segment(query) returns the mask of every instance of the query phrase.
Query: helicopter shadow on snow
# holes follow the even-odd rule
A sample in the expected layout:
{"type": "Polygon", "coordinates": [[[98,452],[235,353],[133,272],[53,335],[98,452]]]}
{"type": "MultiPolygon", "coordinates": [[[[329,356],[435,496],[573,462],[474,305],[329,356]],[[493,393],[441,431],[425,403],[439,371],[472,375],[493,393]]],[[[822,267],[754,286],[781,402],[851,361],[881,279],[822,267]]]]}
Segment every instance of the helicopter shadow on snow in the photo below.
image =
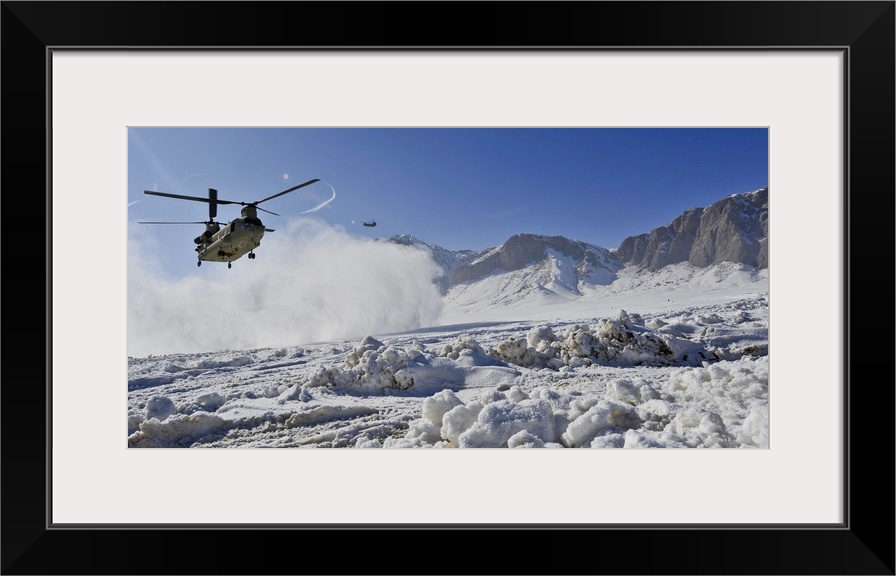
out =
{"type": "Polygon", "coordinates": [[[268,364],[256,367],[251,368],[251,370],[261,372],[280,369],[306,364],[309,360],[296,360],[298,361],[285,362],[274,364],[268,364]]]}
{"type": "Polygon", "coordinates": [[[239,367],[224,366],[192,368],[181,368],[171,365],[164,370],[169,373],[137,377],[128,380],[128,391],[139,390],[164,386],[175,383],[179,381],[187,381],[207,374],[224,373],[233,372],[239,370],[239,367]]]}
{"type": "Polygon", "coordinates": [[[478,329],[491,328],[495,326],[506,325],[519,325],[517,321],[510,322],[506,321],[489,321],[483,322],[443,325],[427,327],[397,332],[382,334],[381,337],[394,337],[419,334],[439,334],[449,332],[453,332],[474,334],[483,331],[478,329]]]}

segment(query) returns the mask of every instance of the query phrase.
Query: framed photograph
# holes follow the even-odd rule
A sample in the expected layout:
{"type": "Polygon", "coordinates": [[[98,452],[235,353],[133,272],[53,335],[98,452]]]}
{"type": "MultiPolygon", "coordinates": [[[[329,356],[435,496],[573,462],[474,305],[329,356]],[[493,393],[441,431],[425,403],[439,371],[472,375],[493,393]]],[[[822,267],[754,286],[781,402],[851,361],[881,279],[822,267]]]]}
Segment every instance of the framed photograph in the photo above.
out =
{"type": "MultiPolygon", "coordinates": [[[[10,369],[28,365],[32,349],[15,314],[7,313],[7,378],[4,394],[2,571],[9,574],[128,573],[281,573],[264,550],[313,543],[309,573],[425,573],[411,548],[432,549],[434,537],[488,539],[500,552],[475,557],[476,573],[894,574],[892,450],[866,450],[893,434],[893,387],[859,371],[881,315],[851,303],[879,302],[883,273],[853,255],[891,240],[894,180],[894,2],[250,3],[158,3],[3,2],[5,184],[7,193],[36,188],[47,227],[32,251],[8,246],[17,274],[6,278],[11,311],[40,284],[47,287],[36,309],[45,310],[46,345],[34,362],[47,366],[44,387],[29,377],[10,378],[10,369]],[[767,131],[769,204],[769,445],[759,450],[394,450],[130,449],[123,442],[124,383],[128,379],[127,294],[135,248],[128,240],[128,172],[139,167],[129,154],[135,129],[250,128],[556,128],[757,129],[767,131]],[[517,554],[520,537],[548,545],[549,554],[517,554]],[[391,543],[406,546],[407,561],[383,560],[382,549],[391,543]],[[353,553],[318,556],[335,539],[353,553]],[[444,20],[433,30],[399,23],[444,20]],[[459,28],[469,34],[461,44],[446,35],[459,28]],[[127,554],[68,554],[101,548],[127,554]],[[553,553],[560,545],[573,552],[567,561],[553,553]],[[175,542],[187,543],[193,552],[180,555],[175,542]],[[45,425],[26,415],[45,412],[45,425]]],[[[283,171],[270,194],[312,181],[283,171]]],[[[310,213],[333,199],[326,195],[307,198],[310,213]]],[[[21,211],[13,212],[7,230],[22,230],[21,211]]],[[[357,221],[372,230],[378,215],[360,214],[357,221]]]]}

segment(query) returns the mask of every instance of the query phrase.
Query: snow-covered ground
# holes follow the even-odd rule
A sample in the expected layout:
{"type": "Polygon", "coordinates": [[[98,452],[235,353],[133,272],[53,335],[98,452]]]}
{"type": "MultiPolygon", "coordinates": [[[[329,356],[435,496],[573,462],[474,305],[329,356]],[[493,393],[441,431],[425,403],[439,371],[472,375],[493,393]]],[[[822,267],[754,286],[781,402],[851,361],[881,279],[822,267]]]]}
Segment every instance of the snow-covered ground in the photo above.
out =
{"type": "Polygon", "coordinates": [[[516,279],[498,274],[478,286],[475,294],[458,285],[445,296],[445,307],[436,326],[323,343],[297,343],[293,346],[128,358],[127,441],[129,447],[192,447],[487,448],[639,448],[658,447],[769,448],[769,284],[767,271],[730,263],[703,269],[681,264],[650,272],[626,268],[613,283],[591,286],[577,297],[555,285],[507,304],[493,299],[483,308],[486,292],[504,295],[516,279]]]}

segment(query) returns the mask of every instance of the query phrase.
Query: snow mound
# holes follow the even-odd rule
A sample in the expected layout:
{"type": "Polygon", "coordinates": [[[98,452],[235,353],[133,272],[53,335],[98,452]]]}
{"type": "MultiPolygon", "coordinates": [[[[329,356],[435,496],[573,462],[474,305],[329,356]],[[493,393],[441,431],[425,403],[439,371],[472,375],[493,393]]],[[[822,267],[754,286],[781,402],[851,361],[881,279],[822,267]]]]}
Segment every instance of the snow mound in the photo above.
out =
{"type": "Polygon", "coordinates": [[[768,358],[719,361],[697,369],[681,368],[659,384],[640,379],[617,378],[609,382],[603,395],[579,393],[557,387],[539,386],[528,392],[521,386],[486,390],[478,397],[463,403],[453,392],[443,391],[425,399],[421,417],[411,422],[405,437],[389,439],[380,445],[385,448],[418,447],[464,448],[644,448],[648,447],[707,448],[768,448],[768,358]]]}
{"type": "Polygon", "coordinates": [[[537,326],[530,329],[526,337],[508,340],[499,344],[490,351],[491,355],[506,362],[530,368],[547,368],[558,369],[564,366],[576,367],[593,365],[618,366],[649,366],[698,365],[705,360],[718,360],[717,354],[692,341],[669,334],[661,333],[645,326],[641,316],[621,310],[616,319],[599,319],[596,325],[580,324],[574,325],[558,336],[550,326],[537,326]]]}
{"type": "Polygon", "coordinates": [[[368,336],[347,356],[343,367],[318,367],[305,385],[310,388],[326,386],[330,388],[353,389],[371,392],[390,390],[406,390],[414,385],[414,379],[408,367],[416,362],[420,355],[386,345],[372,337],[368,336]]]}

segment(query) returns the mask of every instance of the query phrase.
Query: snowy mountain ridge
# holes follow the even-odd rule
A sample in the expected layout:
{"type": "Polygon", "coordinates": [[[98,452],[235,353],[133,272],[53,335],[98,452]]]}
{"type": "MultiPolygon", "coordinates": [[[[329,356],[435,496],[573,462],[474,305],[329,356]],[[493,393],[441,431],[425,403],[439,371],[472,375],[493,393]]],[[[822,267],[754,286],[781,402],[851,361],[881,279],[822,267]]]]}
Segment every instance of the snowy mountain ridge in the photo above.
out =
{"type": "Polygon", "coordinates": [[[705,208],[689,208],[667,226],[657,228],[649,233],[626,238],[617,249],[611,250],[584,242],[563,237],[521,233],[513,236],[500,246],[479,251],[451,251],[406,235],[394,236],[390,241],[429,250],[444,273],[436,280],[447,302],[457,306],[481,308],[485,307],[543,303],[560,299],[576,299],[595,292],[595,288],[626,285],[631,288],[638,271],[660,273],[670,266],[686,264],[657,277],[661,280],[641,278],[646,285],[665,286],[675,278],[684,282],[700,275],[696,269],[714,268],[710,276],[715,277],[724,270],[749,275],[767,267],[768,186],[756,191],[731,195],[705,208]]]}

